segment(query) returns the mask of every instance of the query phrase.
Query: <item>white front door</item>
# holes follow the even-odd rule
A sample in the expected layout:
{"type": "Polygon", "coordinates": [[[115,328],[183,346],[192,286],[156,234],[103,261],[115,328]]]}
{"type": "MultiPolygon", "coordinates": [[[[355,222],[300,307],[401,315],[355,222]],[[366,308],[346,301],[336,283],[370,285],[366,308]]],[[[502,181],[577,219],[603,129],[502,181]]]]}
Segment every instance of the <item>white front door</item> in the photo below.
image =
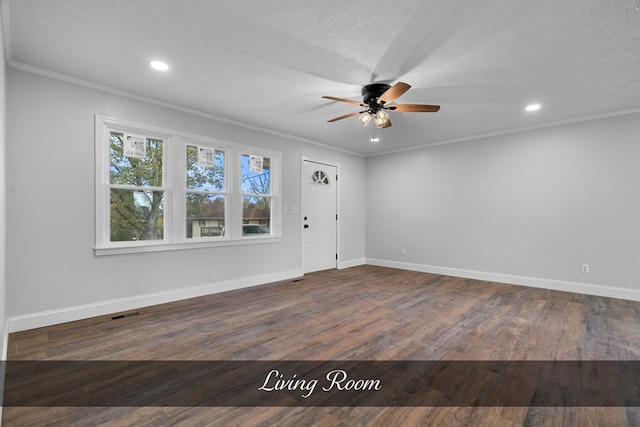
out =
{"type": "Polygon", "coordinates": [[[302,242],[302,255],[303,269],[305,273],[337,267],[337,166],[330,165],[304,160],[302,171],[302,242]]]}

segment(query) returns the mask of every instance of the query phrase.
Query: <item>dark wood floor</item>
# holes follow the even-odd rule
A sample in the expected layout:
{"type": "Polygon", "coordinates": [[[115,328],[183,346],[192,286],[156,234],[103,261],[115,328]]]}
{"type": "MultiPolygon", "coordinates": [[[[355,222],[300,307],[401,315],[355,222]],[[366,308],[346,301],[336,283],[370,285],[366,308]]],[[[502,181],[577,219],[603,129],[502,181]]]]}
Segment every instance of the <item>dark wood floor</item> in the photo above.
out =
{"type": "MultiPolygon", "coordinates": [[[[319,272],[296,279],[146,308],[114,321],[108,316],[10,334],[8,360],[640,360],[640,303],[371,266],[364,266],[319,272]]],[[[639,408],[610,407],[554,408],[502,407],[316,407],[206,408],[165,407],[122,408],[30,408],[6,407],[3,414],[3,426],[81,425],[146,426],[388,426],[392,425],[501,426],[611,426],[640,425],[639,408]]]]}

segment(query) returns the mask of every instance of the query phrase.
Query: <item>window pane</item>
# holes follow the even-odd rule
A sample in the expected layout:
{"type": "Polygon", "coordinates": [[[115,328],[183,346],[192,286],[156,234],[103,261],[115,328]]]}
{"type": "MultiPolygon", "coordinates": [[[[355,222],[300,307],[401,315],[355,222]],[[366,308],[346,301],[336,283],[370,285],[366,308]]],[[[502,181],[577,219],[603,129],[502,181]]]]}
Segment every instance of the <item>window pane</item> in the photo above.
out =
{"type": "Polygon", "coordinates": [[[225,201],[224,196],[198,193],[186,193],[187,205],[187,224],[186,237],[191,238],[208,237],[223,236],[225,224],[225,201]]]}
{"type": "Polygon", "coordinates": [[[111,189],[110,202],[110,241],[162,240],[164,236],[163,203],[164,191],[141,191],[118,189],[111,189]]]}
{"type": "Polygon", "coordinates": [[[187,189],[211,191],[222,191],[224,188],[224,177],[225,155],[224,151],[202,147],[190,146],[186,146],[186,173],[187,189]]]}
{"type": "Polygon", "coordinates": [[[271,197],[243,197],[243,235],[270,234],[271,232],[271,197]]]}
{"type": "Polygon", "coordinates": [[[163,171],[163,141],[147,138],[143,138],[145,147],[144,154],[142,158],[130,156],[126,156],[124,150],[124,142],[125,136],[120,133],[110,133],[110,184],[163,187],[163,181],[162,175],[163,171]]]}
{"type": "Polygon", "coordinates": [[[242,193],[247,194],[271,194],[270,189],[270,158],[262,157],[261,167],[254,170],[251,167],[251,156],[247,155],[243,155],[241,161],[241,173],[242,193]]]}

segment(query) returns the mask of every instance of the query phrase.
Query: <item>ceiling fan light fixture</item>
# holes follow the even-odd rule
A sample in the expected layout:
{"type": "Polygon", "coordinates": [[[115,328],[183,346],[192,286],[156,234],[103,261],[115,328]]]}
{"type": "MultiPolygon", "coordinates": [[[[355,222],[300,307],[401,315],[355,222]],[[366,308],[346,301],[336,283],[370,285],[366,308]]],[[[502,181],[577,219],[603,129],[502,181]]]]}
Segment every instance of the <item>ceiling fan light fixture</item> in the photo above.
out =
{"type": "Polygon", "coordinates": [[[395,100],[407,91],[411,86],[403,82],[398,82],[392,86],[385,83],[373,83],[363,86],[361,91],[363,98],[362,102],[350,99],[331,96],[322,96],[323,99],[357,105],[365,110],[357,111],[327,120],[330,123],[352,117],[357,116],[363,126],[367,126],[373,117],[374,121],[372,143],[377,141],[375,133],[377,129],[385,129],[392,126],[391,120],[386,110],[401,112],[436,112],[440,110],[440,105],[412,104],[394,104],[395,100]]]}
{"type": "Polygon", "coordinates": [[[382,128],[388,123],[390,119],[388,114],[384,111],[383,110],[379,110],[375,115],[375,117],[374,122],[376,127],[381,128],[382,128]]]}
{"type": "Polygon", "coordinates": [[[364,112],[366,113],[362,113],[359,117],[359,119],[363,126],[367,126],[372,117],[372,114],[368,112],[364,112]]]}

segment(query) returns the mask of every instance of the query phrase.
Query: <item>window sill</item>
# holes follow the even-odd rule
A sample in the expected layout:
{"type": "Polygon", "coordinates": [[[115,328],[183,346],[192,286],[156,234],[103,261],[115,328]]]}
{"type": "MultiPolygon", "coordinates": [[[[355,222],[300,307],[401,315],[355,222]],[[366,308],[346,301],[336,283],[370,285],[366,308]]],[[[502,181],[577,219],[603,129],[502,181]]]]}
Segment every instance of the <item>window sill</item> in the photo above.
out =
{"type": "Polygon", "coordinates": [[[158,252],[176,250],[195,249],[204,248],[219,247],[273,243],[278,243],[282,242],[282,237],[246,237],[246,238],[231,240],[204,241],[177,243],[169,243],[149,244],[137,246],[103,247],[94,249],[95,256],[102,256],[139,253],[158,252]]]}

